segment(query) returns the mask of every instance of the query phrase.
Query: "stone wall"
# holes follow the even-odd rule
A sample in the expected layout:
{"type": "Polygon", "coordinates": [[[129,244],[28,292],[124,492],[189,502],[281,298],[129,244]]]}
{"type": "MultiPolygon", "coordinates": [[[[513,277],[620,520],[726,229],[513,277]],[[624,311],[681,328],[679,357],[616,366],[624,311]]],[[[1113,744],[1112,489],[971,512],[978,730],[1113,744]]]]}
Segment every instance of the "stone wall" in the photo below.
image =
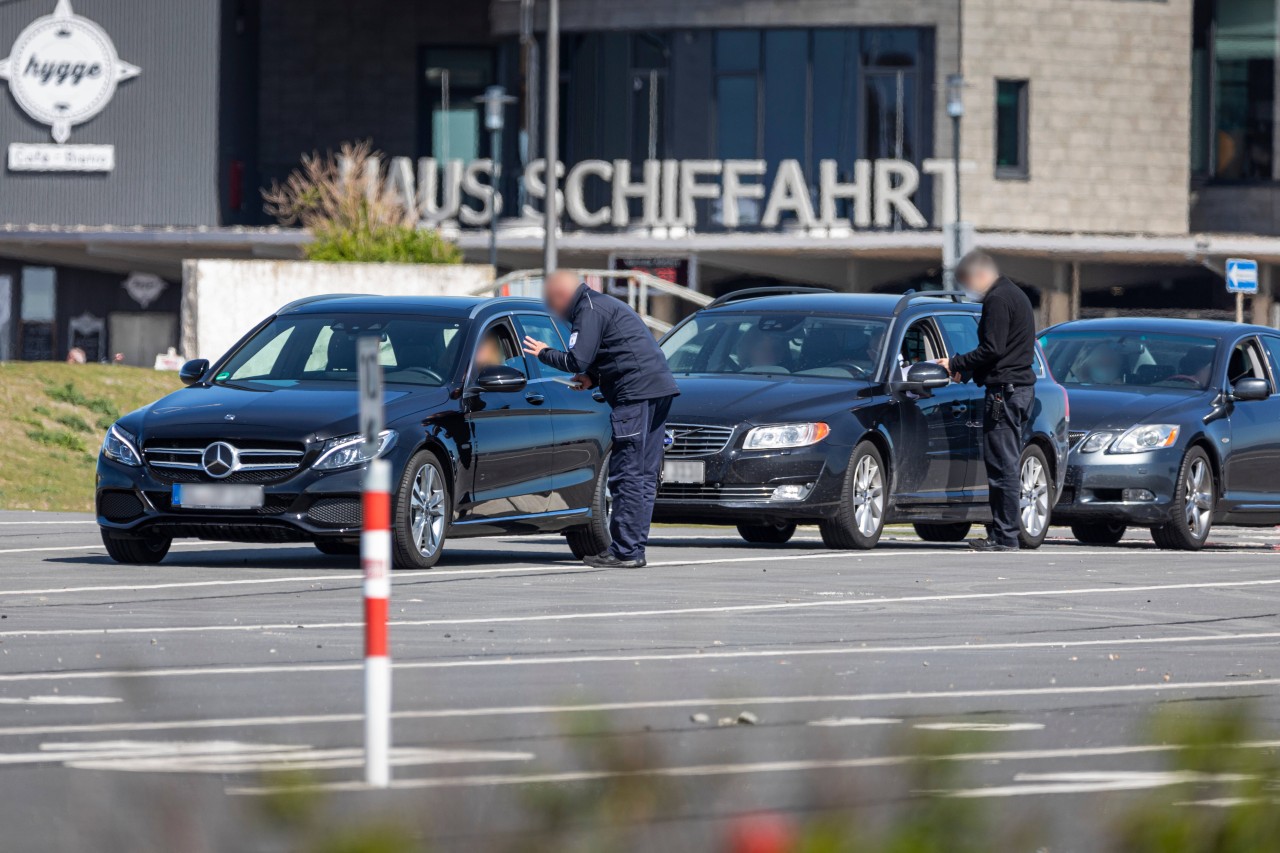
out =
{"type": "Polygon", "coordinates": [[[963,186],[963,215],[980,229],[1178,234],[1188,231],[1191,0],[1017,0],[964,0],[963,61],[967,87],[962,132],[963,156],[978,166],[963,186]],[[1030,80],[1028,179],[997,179],[994,171],[995,81],[999,78],[1030,80]]]}

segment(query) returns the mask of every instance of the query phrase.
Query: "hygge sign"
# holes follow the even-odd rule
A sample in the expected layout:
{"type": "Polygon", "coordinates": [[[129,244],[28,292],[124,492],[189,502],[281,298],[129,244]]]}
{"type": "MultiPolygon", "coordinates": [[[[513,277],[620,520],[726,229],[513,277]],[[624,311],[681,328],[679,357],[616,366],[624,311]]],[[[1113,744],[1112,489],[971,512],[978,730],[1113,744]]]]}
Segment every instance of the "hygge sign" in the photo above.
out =
{"type": "MultiPolygon", "coordinates": [[[[930,223],[913,202],[923,173],[933,176],[944,203],[941,219],[949,222],[954,170],[950,160],[925,160],[920,170],[908,160],[857,160],[851,175],[841,175],[837,161],[820,162],[818,187],[810,188],[798,160],[781,160],[771,181],[765,182],[769,164],[761,160],[728,160],[646,161],[637,168],[628,160],[580,162],[567,171],[562,163],[556,167],[565,188],[557,194],[557,209],[581,228],[671,227],[698,228],[700,201],[711,201],[718,226],[733,230],[749,225],[774,230],[788,215],[804,228],[888,228],[898,221],[910,228],[926,228],[930,223]],[[610,202],[593,209],[587,205],[587,187],[602,186],[610,202]],[[838,216],[841,202],[847,202],[851,216],[838,216]],[[633,200],[641,213],[633,217],[633,200]]],[[[465,226],[486,226],[503,204],[492,188],[493,164],[489,159],[472,162],[450,161],[442,167],[432,158],[420,159],[416,172],[409,157],[392,159],[386,174],[387,187],[424,221],[432,224],[455,219],[465,226]]],[[[526,197],[546,203],[545,160],[530,162],[522,177],[526,197]]],[[[530,220],[540,216],[537,207],[527,204],[522,212],[530,220]]],[[[371,167],[364,174],[379,174],[371,167]]]]}
{"type": "Polygon", "coordinates": [[[15,171],[110,171],[114,166],[114,150],[109,146],[66,146],[73,126],[85,123],[100,113],[112,99],[119,83],[137,76],[141,69],[119,59],[113,42],[99,25],[74,13],[69,0],[59,0],[52,14],[36,20],[19,34],[8,57],[0,62],[0,79],[7,80],[15,103],[34,120],[50,126],[55,145],[15,145],[10,148],[9,168],[15,171]]]}

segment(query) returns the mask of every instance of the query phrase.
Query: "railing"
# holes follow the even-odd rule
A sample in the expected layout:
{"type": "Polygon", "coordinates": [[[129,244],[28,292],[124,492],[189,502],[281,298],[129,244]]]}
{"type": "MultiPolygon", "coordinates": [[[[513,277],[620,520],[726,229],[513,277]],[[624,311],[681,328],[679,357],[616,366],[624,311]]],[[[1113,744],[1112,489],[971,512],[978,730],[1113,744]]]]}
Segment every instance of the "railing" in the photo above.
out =
{"type": "MultiPolygon", "coordinates": [[[[689,302],[701,309],[712,302],[712,297],[693,291],[686,287],[674,284],[642,271],[576,270],[590,286],[626,301],[652,331],[660,335],[670,330],[671,324],[657,318],[650,313],[650,299],[652,295],[666,295],[689,302]]],[[[521,270],[512,272],[475,291],[474,295],[521,296],[537,298],[542,295],[543,270],[521,270]]]]}

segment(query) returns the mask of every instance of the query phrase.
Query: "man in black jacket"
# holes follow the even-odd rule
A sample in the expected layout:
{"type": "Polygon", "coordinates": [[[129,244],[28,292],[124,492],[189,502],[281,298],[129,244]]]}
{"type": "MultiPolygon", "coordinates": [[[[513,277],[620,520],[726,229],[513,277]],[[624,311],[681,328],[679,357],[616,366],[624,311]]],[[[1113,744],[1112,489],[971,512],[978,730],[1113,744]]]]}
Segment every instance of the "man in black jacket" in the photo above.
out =
{"type": "Polygon", "coordinates": [[[993,258],[979,250],[965,254],[956,268],[957,281],[983,304],[976,349],[939,362],[960,382],[971,376],[976,383],[985,387],[984,419],[984,452],[993,522],[985,539],[971,541],[970,547],[980,551],[1016,551],[1019,547],[1020,519],[1020,463],[1024,445],[1024,432],[1034,400],[1034,369],[1035,319],[1032,304],[1020,288],[1009,279],[1001,275],[993,258]]]}
{"type": "Polygon", "coordinates": [[[547,307],[567,320],[571,328],[567,352],[554,349],[528,336],[524,341],[524,351],[556,369],[576,374],[574,387],[584,391],[598,384],[612,411],[613,446],[610,458],[608,480],[613,501],[610,525],[612,544],[609,552],[585,558],[584,562],[595,567],[643,568],[646,564],[645,553],[663,458],[667,416],[678,388],[661,350],[640,317],[624,302],[591,290],[572,272],[558,270],[547,277],[544,290],[547,307]]]}

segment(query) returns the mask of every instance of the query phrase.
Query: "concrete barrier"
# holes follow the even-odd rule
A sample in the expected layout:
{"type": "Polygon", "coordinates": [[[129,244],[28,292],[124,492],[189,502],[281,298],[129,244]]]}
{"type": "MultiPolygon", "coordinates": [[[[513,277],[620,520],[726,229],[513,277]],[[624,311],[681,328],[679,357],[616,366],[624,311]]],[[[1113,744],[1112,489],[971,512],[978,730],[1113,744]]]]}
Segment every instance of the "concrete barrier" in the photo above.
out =
{"type": "Polygon", "coordinates": [[[494,270],[486,265],[432,265],[337,263],[261,260],[248,261],[215,259],[184,261],[180,329],[181,352],[187,358],[219,358],[248,330],[283,305],[298,298],[327,293],[353,293],[398,296],[423,295],[470,295],[494,280],[494,270]]]}

